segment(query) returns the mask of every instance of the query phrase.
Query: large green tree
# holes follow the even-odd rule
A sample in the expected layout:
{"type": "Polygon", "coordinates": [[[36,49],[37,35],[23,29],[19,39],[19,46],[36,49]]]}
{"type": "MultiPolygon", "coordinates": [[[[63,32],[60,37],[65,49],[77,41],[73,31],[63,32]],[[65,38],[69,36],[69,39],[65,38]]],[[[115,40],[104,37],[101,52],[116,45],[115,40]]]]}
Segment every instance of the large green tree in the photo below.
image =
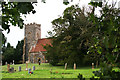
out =
{"type": "Polygon", "coordinates": [[[20,17],[24,14],[29,14],[31,11],[33,14],[37,11],[34,10],[33,3],[35,2],[11,2],[5,3],[7,2],[3,2],[1,3],[2,7],[2,27],[4,30],[8,30],[9,33],[10,29],[10,25],[12,24],[12,25],[20,27],[22,29],[24,24],[24,20],[20,17]]]}
{"type": "MultiPolygon", "coordinates": [[[[53,62],[51,63],[65,63],[67,62],[70,66],[74,64],[75,63],[77,63],[78,66],[83,65],[83,60],[85,56],[86,54],[87,56],[87,52],[89,44],[89,43],[91,39],[93,32],[96,34],[95,31],[93,24],[88,21],[88,18],[89,14],[86,14],[88,13],[84,11],[84,7],[83,9],[78,8],[80,7],[76,5],[77,6],[72,6],[65,9],[63,13],[63,14],[64,15],[59,18],[52,21],[53,27],[53,43],[52,45],[54,46],[49,46],[51,47],[47,49],[48,51],[48,55],[47,53],[48,58],[53,62]]],[[[50,31],[49,33],[51,33],[50,31]]]]}
{"type": "Polygon", "coordinates": [[[20,42],[19,40],[15,50],[14,57],[15,63],[21,63],[22,61],[23,50],[24,40],[21,40],[20,42]]]}
{"type": "Polygon", "coordinates": [[[14,47],[9,44],[11,43],[7,43],[7,47],[4,47],[2,51],[3,51],[2,56],[3,65],[5,62],[11,63],[9,62],[12,62],[14,59],[14,55],[15,51],[14,47]]]}
{"type": "MultiPolygon", "coordinates": [[[[100,77],[97,79],[92,78],[92,80],[102,80],[100,79],[104,80],[109,79],[107,80],[119,79],[120,72],[118,71],[113,70],[113,67],[120,67],[119,60],[120,62],[120,54],[119,56],[120,48],[120,8],[117,8],[115,7],[116,3],[112,3],[112,5],[109,5],[108,2],[105,1],[102,5],[102,2],[90,2],[91,5],[95,8],[99,7],[101,8],[100,13],[100,17],[96,16],[94,12],[90,14],[89,20],[94,23],[95,27],[97,31],[98,33],[99,31],[98,35],[95,35],[93,39],[94,43],[93,41],[92,43],[88,50],[90,51],[88,52],[95,53],[96,55],[95,51],[99,53],[100,54],[104,54],[101,59],[100,70],[94,72],[95,76],[100,77]]],[[[79,74],[79,77],[80,78],[83,78],[81,77],[80,76],[79,74]]]]}

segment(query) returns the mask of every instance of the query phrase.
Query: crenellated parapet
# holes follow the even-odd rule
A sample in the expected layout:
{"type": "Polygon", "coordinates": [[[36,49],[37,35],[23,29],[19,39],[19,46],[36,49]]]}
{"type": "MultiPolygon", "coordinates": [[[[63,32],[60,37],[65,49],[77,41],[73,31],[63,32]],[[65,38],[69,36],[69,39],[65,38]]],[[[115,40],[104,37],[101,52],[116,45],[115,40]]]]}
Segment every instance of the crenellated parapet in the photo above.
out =
{"type": "Polygon", "coordinates": [[[32,25],[41,26],[41,24],[38,24],[34,22],[32,23],[25,24],[25,26],[29,26],[28,27],[32,25]]]}

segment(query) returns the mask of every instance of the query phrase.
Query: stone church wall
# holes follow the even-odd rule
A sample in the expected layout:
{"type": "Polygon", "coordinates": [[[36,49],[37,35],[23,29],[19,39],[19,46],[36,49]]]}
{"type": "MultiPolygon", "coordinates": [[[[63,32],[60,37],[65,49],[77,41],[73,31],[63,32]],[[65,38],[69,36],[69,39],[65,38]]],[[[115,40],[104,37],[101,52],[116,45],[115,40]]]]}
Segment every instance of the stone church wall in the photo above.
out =
{"type": "Polygon", "coordinates": [[[25,46],[26,44],[25,49],[25,61],[29,60],[28,59],[28,54],[31,47],[32,46],[36,44],[38,39],[42,38],[41,37],[41,25],[34,23],[33,24],[29,24],[25,25],[25,34],[24,32],[25,36],[25,46]]]}

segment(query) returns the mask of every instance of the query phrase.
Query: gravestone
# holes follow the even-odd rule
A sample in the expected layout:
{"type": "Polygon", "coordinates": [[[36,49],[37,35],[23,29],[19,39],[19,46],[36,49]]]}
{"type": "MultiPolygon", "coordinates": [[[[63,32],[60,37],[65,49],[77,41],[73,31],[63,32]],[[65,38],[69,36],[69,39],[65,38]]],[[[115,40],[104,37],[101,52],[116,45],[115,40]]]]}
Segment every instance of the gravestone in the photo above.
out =
{"type": "Polygon", "coordinates": [[[7,62],[5,62],[5,65],[7,65],[7,62]]]}
{"type": "Polygon", "coordinates": [[[94,63],[92,63],[92,69],[94,69],[94,63]]]}
{"type": "Polygon", "coordinates": [[[31,68],[29,68],[28,71],[29,74],[31,72],[31,68]]]}
{"type": "Polygon", "coordinates": [[[9,73],[10,65],[10,64],[7,64],[7,70],[9,73]]]}
{"type": "Polygon", "coordinates": [[[76,63],[74,63],[74,71],[76,68],[76,63]]]}
{"type": "Polygon", "coordinates": [[[65,69],[67,69],[67,63],[65,63],[65,69]]]}
{"type": "Polygon", "coordinates": [[[26,70],[28,70],[28,63],[26,61],[26,70]]]}
{"type": "Polygon", "coordinates": [[[12,65],[12,62],[10,62],[10,65],[12,65]]]}
{"type": "Polygon", "coordinates": [[[21,71],[21,66],[19,66],[18,69],[18,71],[21,71]]]}
{"type": "Polygon", "coordinates": [[[33,72],[35,70],[35,66],[33,66],[33,72]]]}
{"type": "Polygon", "coordinates": [[[13,67],[9,69],[9,73],[14,73],[14,68],[13,67]]]}
{"type": "Polygon", "coordinates": [[[47,63],[48,63],[48,60],[44,61],[47,63]]]}
{"type": "Polygon", "coordinates": [[[13,61],[13,66],[14,64],[14,59],[13,61]]]}

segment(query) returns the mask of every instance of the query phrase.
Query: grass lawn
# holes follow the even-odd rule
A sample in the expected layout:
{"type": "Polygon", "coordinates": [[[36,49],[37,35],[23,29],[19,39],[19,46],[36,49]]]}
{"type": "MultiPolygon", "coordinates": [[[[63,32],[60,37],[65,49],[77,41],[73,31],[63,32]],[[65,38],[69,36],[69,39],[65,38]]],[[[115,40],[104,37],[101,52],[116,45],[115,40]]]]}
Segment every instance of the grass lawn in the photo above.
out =
{"type": "Polygon", "coordinates": [[[28,74],[28,71],[25,71],[26,65],[27,64],[12,65],[9,66],[11,67],[15,67],[13,68],[17,71],[14,73],[8,73],[7,70],[7,65],[2,66],[2,78],[77,78],[77,77],[79,73],[83,74],[83,77],[88,78],[92,77],[93,75],[92,71],[100,70],[98,69],[91,69],[91,67],[85,67],[77,69],[76,70],[68,68],[66,71],[64,68],[64,66],[53,66],[48,63],[42,63],[41,65],[29,63],[28,66],[29,69],[30,67],[32,71],[32,67],[35,66],[36,70],[35,68],[35,71],[33,71],[33,74],[28,74]],[[21,66],[22,71],[20,72],[18,71],[18,67],[21,66]],[[51,74],[50,72],[51,68],[53,73],[51,74]]]}

